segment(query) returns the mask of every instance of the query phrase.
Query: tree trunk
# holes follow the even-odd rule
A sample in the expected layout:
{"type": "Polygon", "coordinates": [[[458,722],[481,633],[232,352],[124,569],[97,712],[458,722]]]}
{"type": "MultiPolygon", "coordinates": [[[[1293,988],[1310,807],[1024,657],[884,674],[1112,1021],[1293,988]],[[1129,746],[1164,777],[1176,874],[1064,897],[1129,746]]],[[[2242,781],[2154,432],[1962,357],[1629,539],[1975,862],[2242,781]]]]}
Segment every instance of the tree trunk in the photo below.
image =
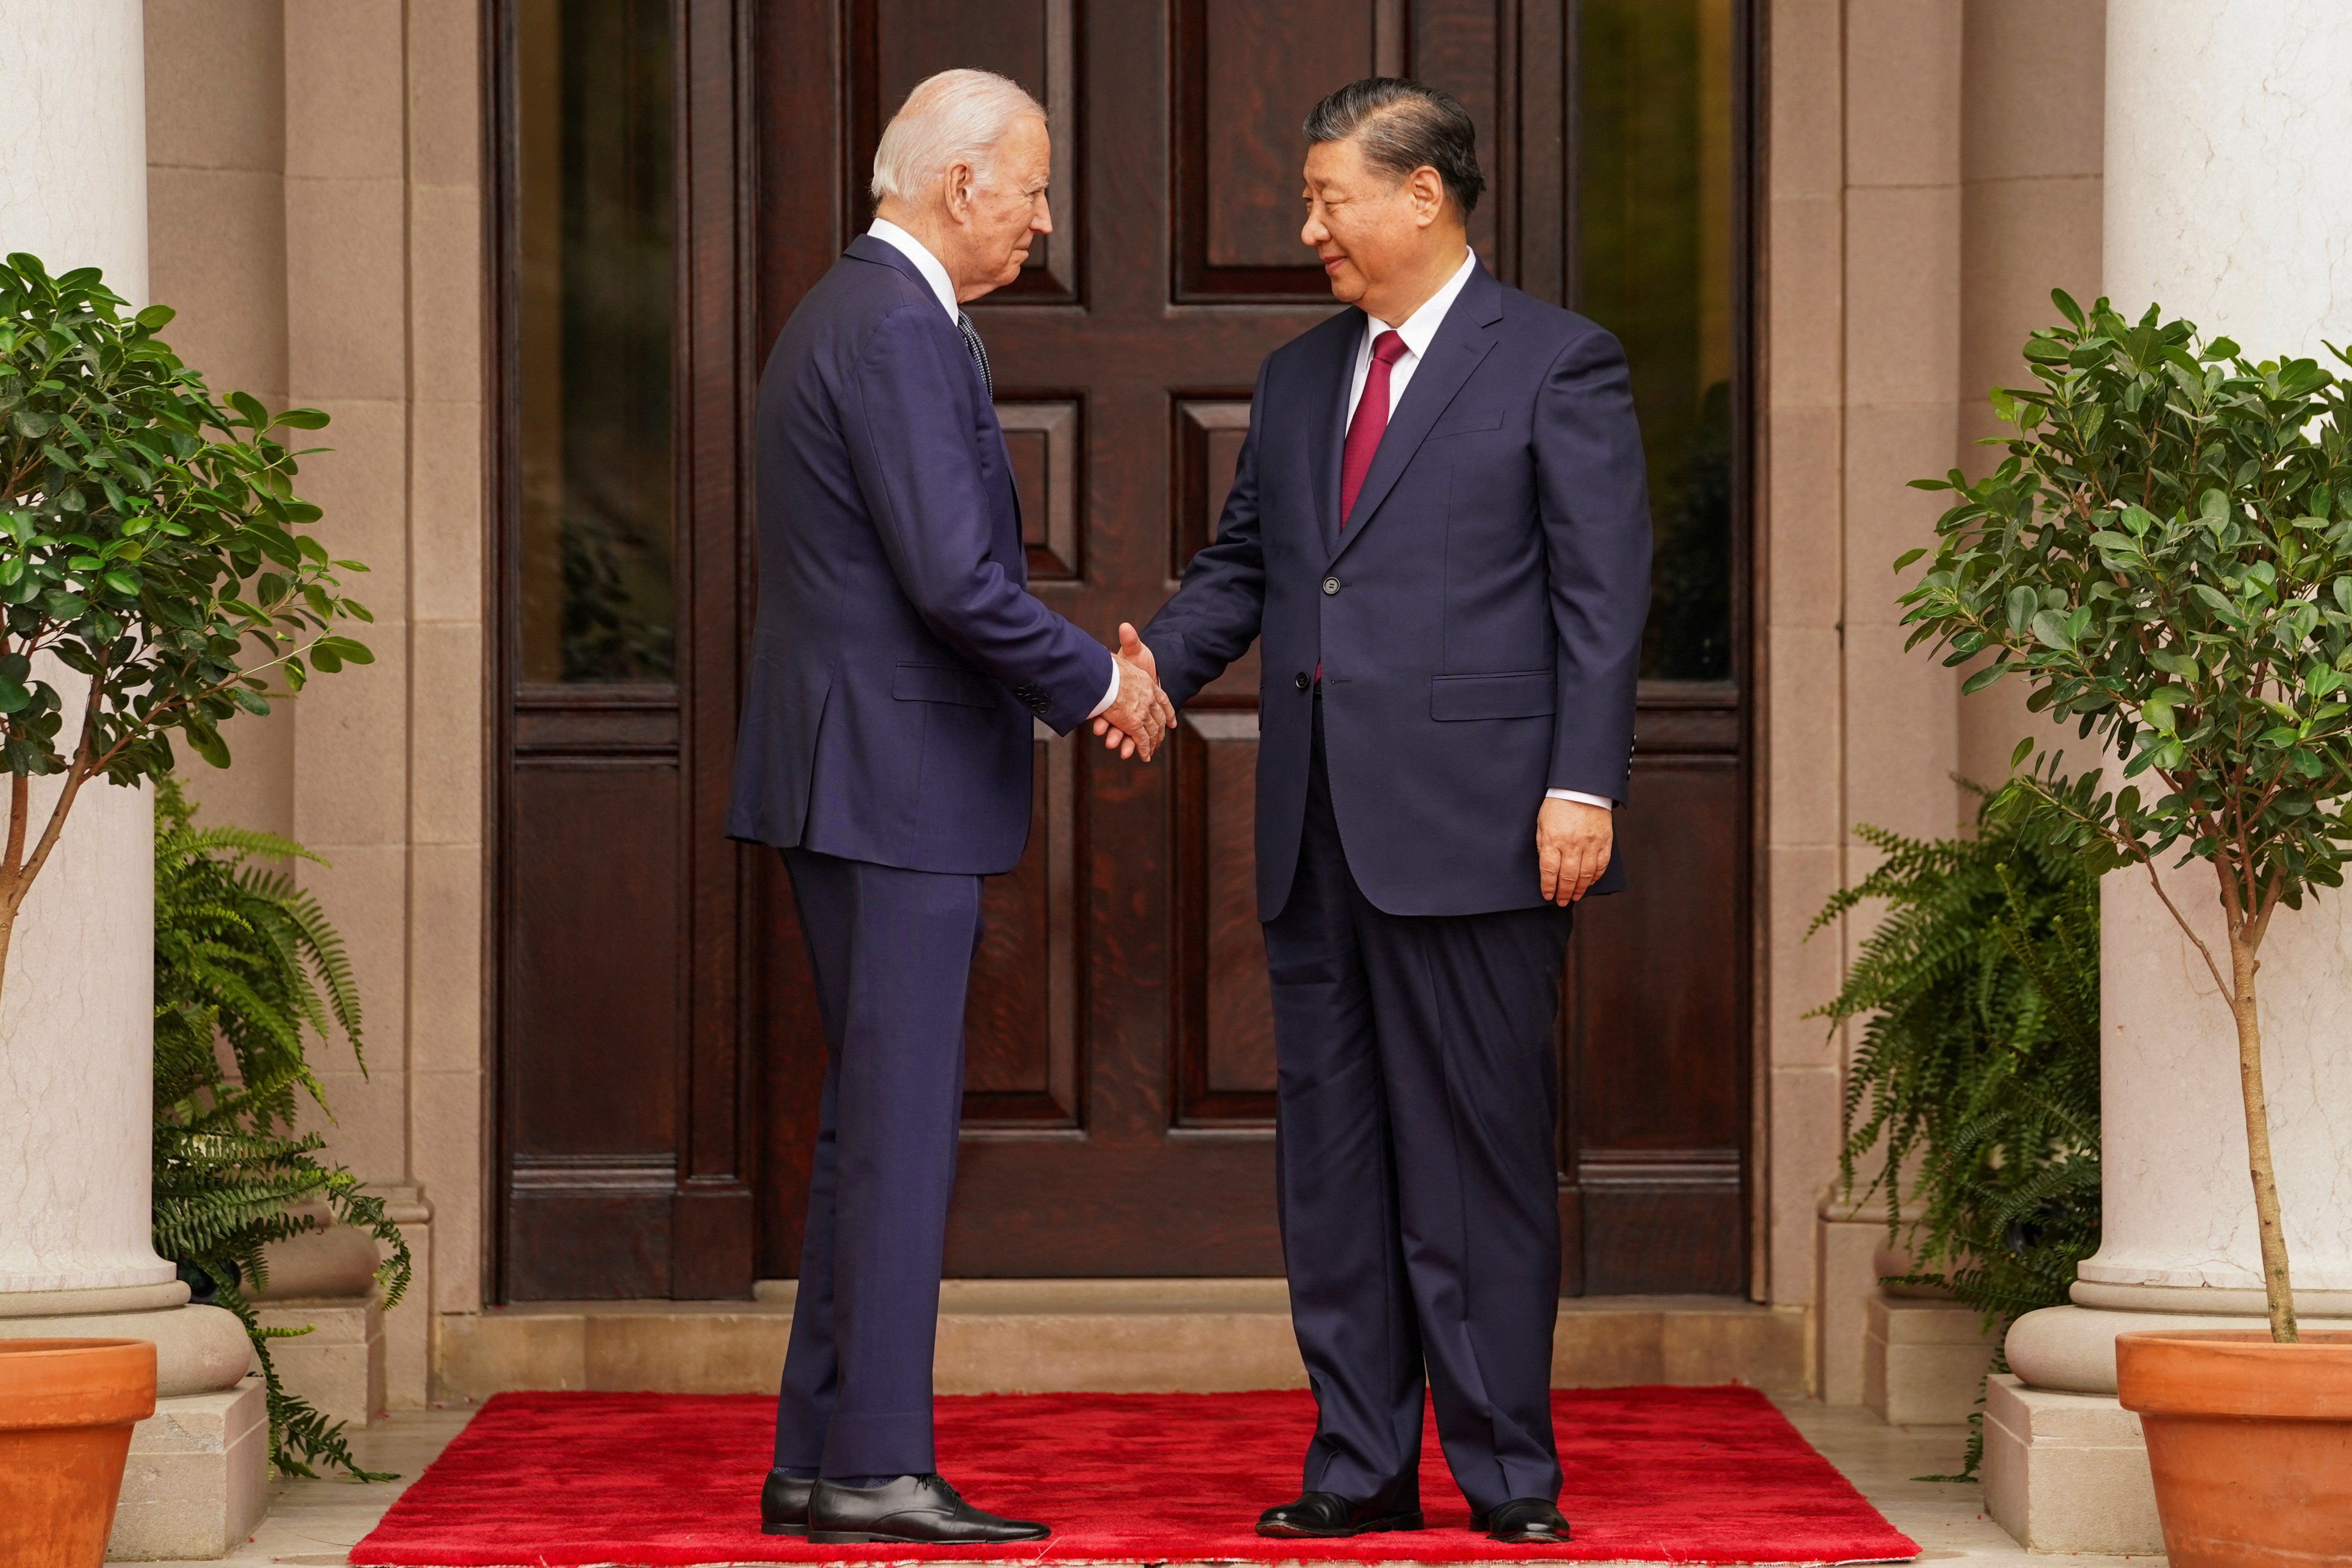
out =
{"type": "Polygon", "coordinates": [[[2231,1003],[2237,1028],[2243,1107],[2270,1325],[2274,1342],[2287,1343],[2298,1342],[2285,1246],[2271,1145],[2261,1055],[2261,1039],[2256,994],[2257,959],[2242,929],[2230,933],[2234,994],[2231,1003]]]}
{"type": "Polygon", "coordinates": [[[24,849],[30,820],[30,779],[23,774],[12,774],[9,814],[4,849],[0,849],[0,993],[5,993],[7,959],[15,919],[22,902],[24,849]]]}

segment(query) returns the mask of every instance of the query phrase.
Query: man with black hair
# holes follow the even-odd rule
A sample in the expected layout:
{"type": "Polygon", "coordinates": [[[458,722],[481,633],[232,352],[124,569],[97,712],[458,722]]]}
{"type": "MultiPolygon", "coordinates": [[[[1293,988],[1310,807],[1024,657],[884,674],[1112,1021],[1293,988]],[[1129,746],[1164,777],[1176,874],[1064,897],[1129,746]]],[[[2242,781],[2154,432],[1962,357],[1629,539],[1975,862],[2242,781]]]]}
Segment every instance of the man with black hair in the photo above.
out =
{"type": "Polygon", "coordinates": [[[1483,188],[1471,119],[1450,95],[1412,81],[1373,78],[1334,91],[1307,116],[1303,230],[1347,310],[1268,356],[1219,531],[1142,636],[1162,689],[1180,706],[1263,638],[1255,848],[1277,1042],[1278,1197],[1296,1331],[1319,1408],[1299,1499],[1264,1514],[1261,1534],[1327,1537],[1421,1527],[1417,1463],[1425,1379],[1448,1461],[1481,1529],[1505,1542],[1566,1542],[1548,1386],[1559,1280],[1553,1024],[1573,903],[1620,886],[1612,810],[1625,795],[1651,546],[1643,459],[1621,346],[1594,323],[1500,283],[1468,249],[1465,222],[1483,188]]]}

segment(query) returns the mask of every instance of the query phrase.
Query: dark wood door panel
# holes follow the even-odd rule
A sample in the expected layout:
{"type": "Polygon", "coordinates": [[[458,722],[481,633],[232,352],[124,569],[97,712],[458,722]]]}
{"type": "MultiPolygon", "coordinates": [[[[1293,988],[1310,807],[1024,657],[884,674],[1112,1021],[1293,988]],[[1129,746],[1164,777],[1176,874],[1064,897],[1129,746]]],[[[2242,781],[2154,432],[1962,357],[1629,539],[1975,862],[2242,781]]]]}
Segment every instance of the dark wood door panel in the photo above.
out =
{"type": "Polygon", "coordinates": [[[1272,1208],[1273,1148],[1270,1138],[1207,1132],[1139,1142],[1098,1141],[1083,1147],[987,1135],[968,1135],[961,1150],[956,1202],[950,1215],[945,1263],[950,1277],[1241,1277],[1281,1274],[1281,1242],[1272,1208]]]}
{"type": "Polygon", "coordinates": [[[1562,1020],[1567,1068],[1563,1125],[1563,1216],[1570,1242],[1563,1264],[1574,1293],[1737,1292],[1746,1286],[1744,1151],[1746,1121],[1744,773],[1738,700],[1730,692],[1684,689],[1649,696],[1641,708],[1630,799],[1618,816],[1630,883],[1625,892],[1580,905],[1562,1020]]]}
{"type": "Polygon", "coordinates": [[[1269,1127],[1274,1121],[1275,1051],[1263,931],[1257,917],[1254,840],[1257,721],[1255,712],[1192,709],[1182,715],[1169,761],[1177,801],[1176,875],[1172,909],[1177,1005],[1173,1047],[1178,1122],[1188,1127],[1269,1127]]]}
{"type": "Polygon", "coordinates": [[[1743,1052],[1744,1030],[1738,1012],[1739,940],[1737,833],[1740,781],[1735,756],[1639,762],[1622,824],[1630,879],[1627,891],[1579,908],[1577,1013],[1580,1148],[1587,1152],[1738,1146],[1742,1126],[1736,1067],[1743,1052]],[[1672,972],[1675,984],[1659,984],[1660,970],[1672,972]]]}
{"type": "Polygon", "coordinates": [[[510,784],[513,820],[503,1039],[508,1294],[518,1299],[593,1299],[668,1294],[681,1012],[677,836],[644,831],[645,823],[675,821],[679,783],[674,757],[636,762],[537,758],[517,768],[510,784]]]}
{"type": "Polygon", "coordinates": [[[983,931],[973,959],[967,1005],[964,1118],[968,1126],[1070,1129],[1080,1125],[1081,1003],[1086,955],[1076,869],[1081,864],[1076,794],[1077,736],[1056,739],[1042,730],[1036,742],[1030,839],[1021,864],[1009,875],[989,879],[983,890],[983,931]]]}

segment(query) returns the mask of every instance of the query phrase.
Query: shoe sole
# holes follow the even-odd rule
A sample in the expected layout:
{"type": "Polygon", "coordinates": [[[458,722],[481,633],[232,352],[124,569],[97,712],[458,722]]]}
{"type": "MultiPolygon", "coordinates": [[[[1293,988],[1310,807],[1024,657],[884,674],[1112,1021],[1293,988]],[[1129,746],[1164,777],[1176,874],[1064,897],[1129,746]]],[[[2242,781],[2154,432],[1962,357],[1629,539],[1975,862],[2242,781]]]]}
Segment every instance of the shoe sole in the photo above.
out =
{"type": "Polygon", "coordinates": [[[1528,1545],[1566,1545],[1571,1543],[1571,1536],[1567,1533],[1522,1533],[1500,1534],[1489,1532],[1487,1539],[1500,1543],[1528,1545]]]}
{"type": "Polygon", "coordinates": [[[762,1535],[804,1537],[807,1533],[806,1524],[778,1523],[763,1521],[761,1528],[762,1535]]]}
{"type": "Polygon", "coordinates": [[[1047,1539],[1051,1531],[973,1540],[936,1540],[877,1532],[824,1531],[807,1531],[807,1538],[812,1543],[833,1544],[886,1543],[924,1546],[961,1547],[1002,1545],[1047,1539]]]}
{"type": "Polygon", "coordinates": [[[1418,1511],[1370,1521],[1354,1527],[1336,1530],[1316,1530],[1279,1524],[1276,1525],[1259,1524],[1255,1531],[1259,1536],[1276,1539],[1342,1539],[1370,1533],[1418,1531],[1424,1528],[1423,1516],[1418,1511]]]}

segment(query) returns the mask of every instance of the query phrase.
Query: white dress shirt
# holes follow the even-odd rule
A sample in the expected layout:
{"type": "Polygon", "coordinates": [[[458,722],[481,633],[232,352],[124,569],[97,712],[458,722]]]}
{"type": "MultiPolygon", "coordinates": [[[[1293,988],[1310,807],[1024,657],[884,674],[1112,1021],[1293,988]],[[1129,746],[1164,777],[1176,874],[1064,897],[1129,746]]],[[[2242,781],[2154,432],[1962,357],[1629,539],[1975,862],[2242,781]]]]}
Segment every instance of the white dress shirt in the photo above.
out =
{"type": "MultiPolygon", "coordinates": [[[[1443,286],[1407,318],[1392,327],[1404,342],[1405,352],[1391,364],[1389,382],[1390,412],[1392,416],[1413,374],[1443,324],[1444,320],[1477,266],[1474,253],[1466,252],[1462,265],[1443,286]]],[[[1348,404],[1348,419],[1351,423],[1368,379],[1373,341],[1380,332],[1391,327],[1370,315],[1355,357],[1348,404]]],[[[1613,801],[1582,792],[1550,788],[1546,796],[1613,810],[1613,801]]]]}
{"type": "MultiPolygon", "coordinates": [[[[914,236],[891,221],[877,217],[867,232],[870,236],[893,247],[910,260],[936,296],[952,323],[963,317],[957,301],[953,282],[942,263],[914,236]]],[[[1087,716],[1089,721],[1106,712],[1118,699],[1121,672],[1115,659],[1109,686],[1104,697],[1087,716]]]]}

